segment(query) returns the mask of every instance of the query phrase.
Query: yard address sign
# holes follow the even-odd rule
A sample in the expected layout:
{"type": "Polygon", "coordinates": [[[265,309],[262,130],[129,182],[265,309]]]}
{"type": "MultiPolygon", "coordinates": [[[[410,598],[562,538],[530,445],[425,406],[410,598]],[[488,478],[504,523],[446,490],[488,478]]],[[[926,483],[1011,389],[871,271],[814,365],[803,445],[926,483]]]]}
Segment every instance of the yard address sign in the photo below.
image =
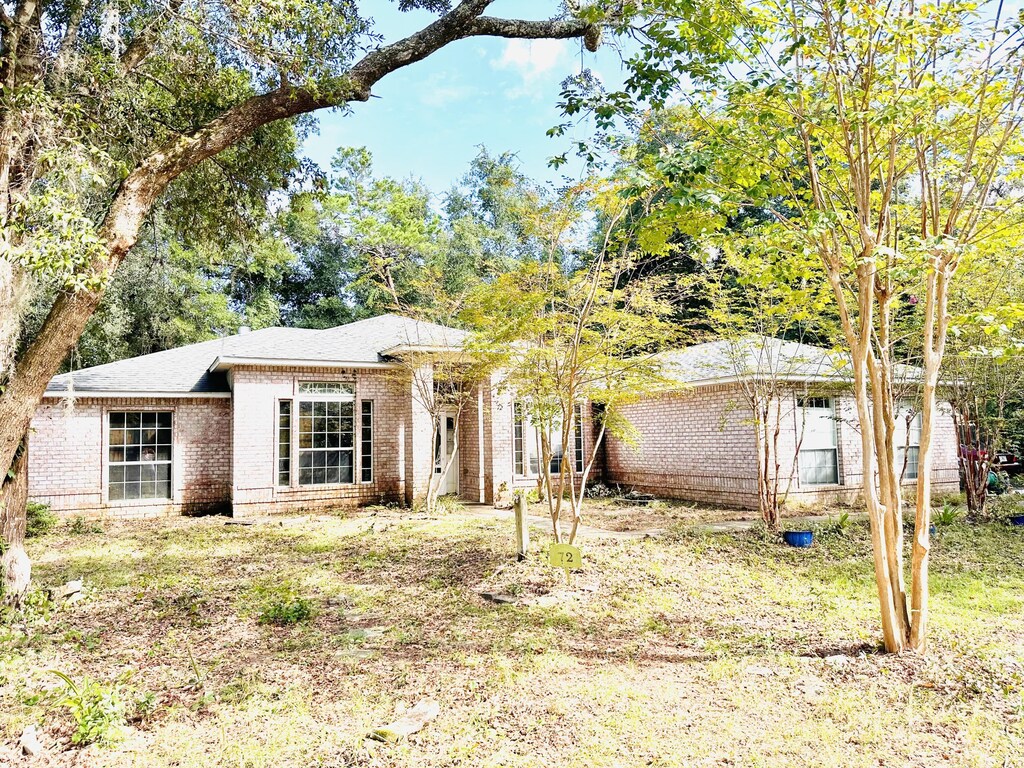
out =
{"type": "Polygon", "coordinates": [[[582,568],[582,561],[581,552],[579,548],[569,544],[556,543],[551,545],[549,552],[549,563],[552,567],[563,568],[566,574],[567,584],[569,581],[569,571],[582,568]]]}

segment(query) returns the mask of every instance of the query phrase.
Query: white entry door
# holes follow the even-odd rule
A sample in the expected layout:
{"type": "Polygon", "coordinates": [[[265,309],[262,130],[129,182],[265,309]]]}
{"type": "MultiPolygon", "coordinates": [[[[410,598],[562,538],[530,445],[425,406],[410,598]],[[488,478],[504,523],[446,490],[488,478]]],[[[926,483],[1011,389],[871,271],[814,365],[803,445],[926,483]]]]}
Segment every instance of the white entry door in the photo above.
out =
{"type": "Polygon", "coordinates": [[[439,490],[440,495],[458,493],[459,459],[457,452],[454,415],[445,413],[440,419],[434,443],[435,455],[434,470],[435,474],[441,474],[448,463],[450,457],[454,456],[447,473],[440,483],[439,490]]]}

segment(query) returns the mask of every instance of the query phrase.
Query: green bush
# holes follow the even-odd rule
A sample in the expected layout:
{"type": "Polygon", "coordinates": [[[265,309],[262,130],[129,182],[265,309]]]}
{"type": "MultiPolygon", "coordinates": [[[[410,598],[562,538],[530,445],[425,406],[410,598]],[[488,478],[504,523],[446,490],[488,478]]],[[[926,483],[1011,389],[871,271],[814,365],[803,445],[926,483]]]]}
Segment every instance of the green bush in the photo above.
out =
{"type": "Polygon", "coordinates": [[[26,510],[26,537],[30,538],[44,535],[52,530],[59,521],[57,515],[50,509],[49,505],[39,502],[29,501],[26,510]]]}
{"type": "Polygon", "coordinates": [[[313,604],[305,598],[292,596],[284,596],[273,600],[264,607],[259,617],[259,624],[271,624],[279,626],[286,626],[306,621],[313,617],[313,604]]]}
{"type": "Polygon", "coordinates": [[[1012,517],[1020,515],[1024,515],[1024,501],[1019,494],[1008,494],[1000,496],[990,496],[986,504],[985,517],[992,520],[999,521],[1007,521],[1012,517]]]}
{"type": "Polygon", "coordinates": [[[126,724],[125,705],[117,688],[105,686],[88,678],[83,678],[82,682],[76,685],[69,676],[53,669],[53,673],[63,680],[67,689],[67,695],[60,704],[69,708],[76,725],[76,729],[71,738],[72,744],[85,745],[103,741],[110,741],[118,735],[118,731],[126,724]]]}
{"type": "Polygon", "coordinates": [[[88,521],[83,516],[77,516],[68,524],[68,532],[74,535],[103,534],[103,527],[97,523],[88,521]]]}
{"type": "Polygon", "coordinates": [[[933,522],[938,526],[949,526],[955,524],[961,517],[960,509],[956,506],[946,501],[942,509],[933,513],[933,522]]]}

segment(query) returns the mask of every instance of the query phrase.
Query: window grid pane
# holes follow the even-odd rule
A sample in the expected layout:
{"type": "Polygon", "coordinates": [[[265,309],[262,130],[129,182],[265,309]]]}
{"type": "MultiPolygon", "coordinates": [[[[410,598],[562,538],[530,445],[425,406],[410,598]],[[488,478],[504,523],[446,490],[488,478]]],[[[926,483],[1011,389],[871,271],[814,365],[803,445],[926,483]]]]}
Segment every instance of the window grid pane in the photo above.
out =
{"type": "Polygon", "coordinates": [[[896,468],[898,473],[904,470],[904,456],[906,456],[906,466],[904,475],[904,479],[917,479],[919,471],[919,447],[913,445],[908,448],[898,447],[896,451],[896,468]]]}
{"type": "Polygon", "coordinates": [[[108,498],[112,501],[140,499],[171,499],[172,421],[171,412],[110,412],[108,417],[108,498]]]}
{"type": "Polygon", "coordinates": [[[354,483],[354,432],[353,403],[338,401],[299,401],[299,462],[298,479],[299,485],[313,485],[354,483]]]}
{"type": "Polygon", "coordinates": [[[361,478],[362,482],[372,482],[373,478],[372,451],[372,438],[373,402],[365,399],[361,404],[361,429],[360,462],[361,478]]]}
{"type": "Polygon", "coordinates": [[[326,382],[299,382],[298,391],[301,394],[330,395],[354,395],[354,385],[350,383],[324,381],[326,382]]]}
{"type": "Polygon", "coordinates": [[[291,456],[292,402],[288,400],[279,401],[278,428],[278,486],[289,486],[291,479],[291,456]]]}
{"type": "Polygon", "coordinates": [[[575,470],[577,474],[582,474],[584,467],[584,450],[583,427],[583,412],[582,405],[577,404],[574,408],[574,458],[575,470]]]}
{"type": "Polygon", "coordinates": [[[802,485],[822,485],[838,483],[838,458],[836,449],[809,449],[801,450],[799,458],[800,468],[800,479],[802,485]]]}
{"type": "Polygon", "coordinates": [[[514,406],[514,474],[519,475],[524,475],[524,448],[523,419],[522,408],[517,402],[514,406]]]}

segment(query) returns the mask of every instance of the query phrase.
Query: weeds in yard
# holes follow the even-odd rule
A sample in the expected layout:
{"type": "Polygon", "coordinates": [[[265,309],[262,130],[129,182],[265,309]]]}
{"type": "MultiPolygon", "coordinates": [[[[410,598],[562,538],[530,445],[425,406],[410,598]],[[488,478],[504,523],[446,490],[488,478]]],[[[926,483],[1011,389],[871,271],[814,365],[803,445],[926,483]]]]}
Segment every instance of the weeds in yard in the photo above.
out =
{"type": "Polygon", "coordinates": [[[312,602],[300,596],[284,595],[269,602],[263,609],[259,617],[259,623],[280,626],[286,626],[308,621],[313,617],[314,611],[312,602]]]}
{"type": "Polygon", "coordinates": [[[75,535],[79,535],[102,534],[104,531],[102,526],[98,522],[88,520],[82,516],[77,516],[72,519],[68,525],[68,533],[75,535]]]}
{"type": "Polygon", "coordinates": [[[98,742],[109,742],[116,739],[121,728],[126,725],[125,706],[117,686],[105,686],[86,677],[78,685],[66,674],[57,670],[50,671],[65,683],[67,695],[60,703],[69,709],[76,725],[76,729],[71,737],[72,744],[86,745],[98,742]]]}
{"type": "Polygon", "coordinates": [[[933,513],[933,522],[938,526],[950,526],[954,524],[960,519],[961,515],[959,508],[947,501],[940,510],[933,513]]]}
{"type": "Polygon", "coordinates": [[[1014,765],[1021,737],[1024,630],[1024,535],[1006,526],[957,524],[946,529],[932,553],[934,641],[926,659],[874,654],[879,629],[868,525],[841,519],[842,535],[822,536],[811,550],[796,550],[758,532],[722,533],[665,521],[671,533],[651,538],[586,539],[585,569],[569,589],[542,556],[550,537],[541,535],[527,561],[515,561],[509,527],[464,514],[409,521],[329,517],[302,527],[237,529],[210,521],[165,521],[153,526],[112,524],[103,538],[72,537],[64,525],[43,541],[28,542],[40,583],[60,583],[85,572],[95,596],[10,643],[0,635],[0,731],[11,745],[25,723],[52,720],[64,687],[49,693],[39,679],[56,666],[77,682],[89,677],[120,696],[129,723],[145,729],[143,754],[134,738],[95,754],[68,748],[73,721],[60,710],[64,728],[47,729],[58,745],[53,766],[102,765],[106,768],[249,768],[341,764],[403,768],[498,764],[532,768],[581,761],[589,765],[739,765],[764,768],[805,768],[822,764],[850,766],[914,765],[1014,765]],[[426,695],[446,702],[441,716],[407,744],[371,755],[360,751],[364,733],[394,717],[396,701],[409,705],[426,695]],[[296,617],[295,602],[314,614],[284,630],[261,629],[258,620],[296,617]],[[497,606],[480,597],[482,591],[514,595],[519,605],[497,606]],[[130,681],[114,670],[133,663],[130,681]]]}
{"type": "Polygon", "coordinates": [[[463,505],[456,495],[452,494],[438,496],[436,504],[436,509],[438,514],[445,515],[455,513],[463,509],[463,505]]]}
{"type": "Polygon", "coordinates": [[[56,526],[60,519],[51,510],[49,505],[38,502],[29,501],[26,508],[26,526],[25,537],[32,538],[47,534],[56,526]]]}

